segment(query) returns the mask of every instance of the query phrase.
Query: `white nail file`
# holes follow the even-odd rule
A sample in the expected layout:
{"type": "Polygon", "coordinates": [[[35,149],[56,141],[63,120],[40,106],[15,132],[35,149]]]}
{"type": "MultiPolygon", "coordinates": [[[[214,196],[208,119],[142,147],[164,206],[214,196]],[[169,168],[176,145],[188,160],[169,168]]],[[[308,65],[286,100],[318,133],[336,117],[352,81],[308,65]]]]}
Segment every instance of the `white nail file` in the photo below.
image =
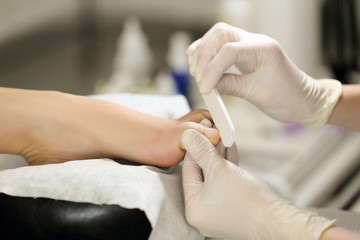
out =
{"type": "Polygon", "coordinates": [[[233,145],[235,138],[235,128],[228,113],[222,100],[216,88],[215,88],[208,94],[202,94],[202,96],[207,107],[211,115],[216,126],[220,133],[220,136],[222,140],[225,147],[230,147],[233,145]]]}

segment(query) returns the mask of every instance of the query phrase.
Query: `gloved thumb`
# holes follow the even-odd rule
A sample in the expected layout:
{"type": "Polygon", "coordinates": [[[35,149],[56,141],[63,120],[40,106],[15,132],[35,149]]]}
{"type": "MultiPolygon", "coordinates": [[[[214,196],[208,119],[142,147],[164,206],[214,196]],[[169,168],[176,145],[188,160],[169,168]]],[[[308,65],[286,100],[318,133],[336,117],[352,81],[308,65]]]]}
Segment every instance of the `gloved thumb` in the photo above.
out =
{"type": "Polygon", "coordinates": [[[187,129],[189,130],[184,131],[182,135],[181,143],[193,161],[202,168],[205,175],[213,165],[222,160],[221,156],[213,144],[204,136],[195,130],[191,129],[187,129]]]}

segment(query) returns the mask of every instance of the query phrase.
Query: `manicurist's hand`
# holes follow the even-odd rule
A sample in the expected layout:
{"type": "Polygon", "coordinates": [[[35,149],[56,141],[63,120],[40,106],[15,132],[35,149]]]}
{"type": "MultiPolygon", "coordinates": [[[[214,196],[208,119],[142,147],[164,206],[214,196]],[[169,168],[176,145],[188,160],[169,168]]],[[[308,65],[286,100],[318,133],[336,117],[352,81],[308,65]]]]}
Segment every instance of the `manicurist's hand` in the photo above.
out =
{"type": "Polygon", "coordinates": [[[182,136],[182,144],[187,152],[184,159],[183,168],[183,184],[185,199],[185,215],[189,223],[199,229],[202,234],[206,236],[235,239],[300,240],[312,240],[319,239],[324,231],[333,225],[334,221],[318,216],[315,212],[299,209],[273,191],[265,182],[222,157],[210,141],[196,130],[186,130],[182,136]]]}
{"type": "Polygon", "coordinates": [[[180,143],[182,133],[187,129],[195,129],[203,133],[216,145],[220,139],[218,131],[198,123],[204,119],[211,119],[210,114],[204,110],[196,110],[176,120],[165,119],[151,116],[115,104],[92,98],[50,91],[39,91],[4,88],[0,88],[0,153],[18,154],[24,157],[29,164],[34,165],[65,162],[64,161],[97,158],[121,158],[144,164],[160,166],[170,166],[176,164],[182,160],[185,153],[180,143]]]}
{"type": "Polygon", "coordinates": [[[334,80],[315,80],[301,70],[290,60],[277,41],[265,35],[251,33],[224,23],[219,23],[214,26],[200,39],[194,42],[188,49],[191,73],[199,84],[201,93],[208,93],[212,88],[217,87],[220,93],[237,96],[245,99],[254,104],[261,110],[270,116],[281,121],[301,123],[309,127],[319,127],[327,122],[342,92],[341,83],[334,80]],[[232,74],[225,74],[226,70],[233,65],[242,72],[242,75],[232,74]]]}

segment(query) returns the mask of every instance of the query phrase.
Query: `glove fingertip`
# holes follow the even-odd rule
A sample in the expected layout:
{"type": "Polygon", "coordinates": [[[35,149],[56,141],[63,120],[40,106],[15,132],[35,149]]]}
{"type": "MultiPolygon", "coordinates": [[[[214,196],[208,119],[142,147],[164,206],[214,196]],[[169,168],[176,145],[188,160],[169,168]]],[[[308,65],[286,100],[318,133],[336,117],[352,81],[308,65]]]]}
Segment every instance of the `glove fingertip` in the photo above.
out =
{"type": "Polygon", "coordinates": [[[188,129],[183,133],[181,141],[182,145],[187,152],[188,156],[190,156],[193,161],[198,165],[206,172],[208,168],[209,164],[213,164],[222,158],[218,152],[215,147],[210,141],[210,140],[203,135],[197,131],[192,129],[188,129]]]}
{"type": "Polygon", "coordinates": [[[196,49],[198,44],[199,44],[200,39],[199,39],[195,41],[191,44],[190,45],[187,49],[187,54],[191,56],[193,55],[196,49]]]}
{"type": "Polygon", "coordinates": [[[188,129],[184,131],[182,135],[181,142],[182,145],[187,151],[191,149],[199,147],[203,141],[208,141],[206,138],[197,131],[193,129],[188,129]]]}
{"type": "Polygon", "coordinates": [[[213,126],[212,122],[208,119],[207,118],[203,118],[205,119],[201,120],[200,124],[205,126],[209,128],[212,128],[213,126]]]}

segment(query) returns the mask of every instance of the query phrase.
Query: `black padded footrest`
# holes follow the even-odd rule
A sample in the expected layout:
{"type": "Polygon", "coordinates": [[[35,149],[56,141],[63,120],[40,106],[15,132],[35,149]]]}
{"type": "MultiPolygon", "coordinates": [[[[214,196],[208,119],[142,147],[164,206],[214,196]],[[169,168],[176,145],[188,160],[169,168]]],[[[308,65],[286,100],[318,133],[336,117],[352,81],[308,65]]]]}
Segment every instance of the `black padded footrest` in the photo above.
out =
{"type": "Polygon", "coordinates": [[[53,240],[103,240],[126,239],[148,239],[151,232],[151,226],[144,212],[138,209],[128,209],[115,205],[99,205],[87,203],[79,203],[42,198],[35,198],[15,197],[0,193],[0,227],[1,239],[23,239],[30,240],[34,239],[53,240]]]}

